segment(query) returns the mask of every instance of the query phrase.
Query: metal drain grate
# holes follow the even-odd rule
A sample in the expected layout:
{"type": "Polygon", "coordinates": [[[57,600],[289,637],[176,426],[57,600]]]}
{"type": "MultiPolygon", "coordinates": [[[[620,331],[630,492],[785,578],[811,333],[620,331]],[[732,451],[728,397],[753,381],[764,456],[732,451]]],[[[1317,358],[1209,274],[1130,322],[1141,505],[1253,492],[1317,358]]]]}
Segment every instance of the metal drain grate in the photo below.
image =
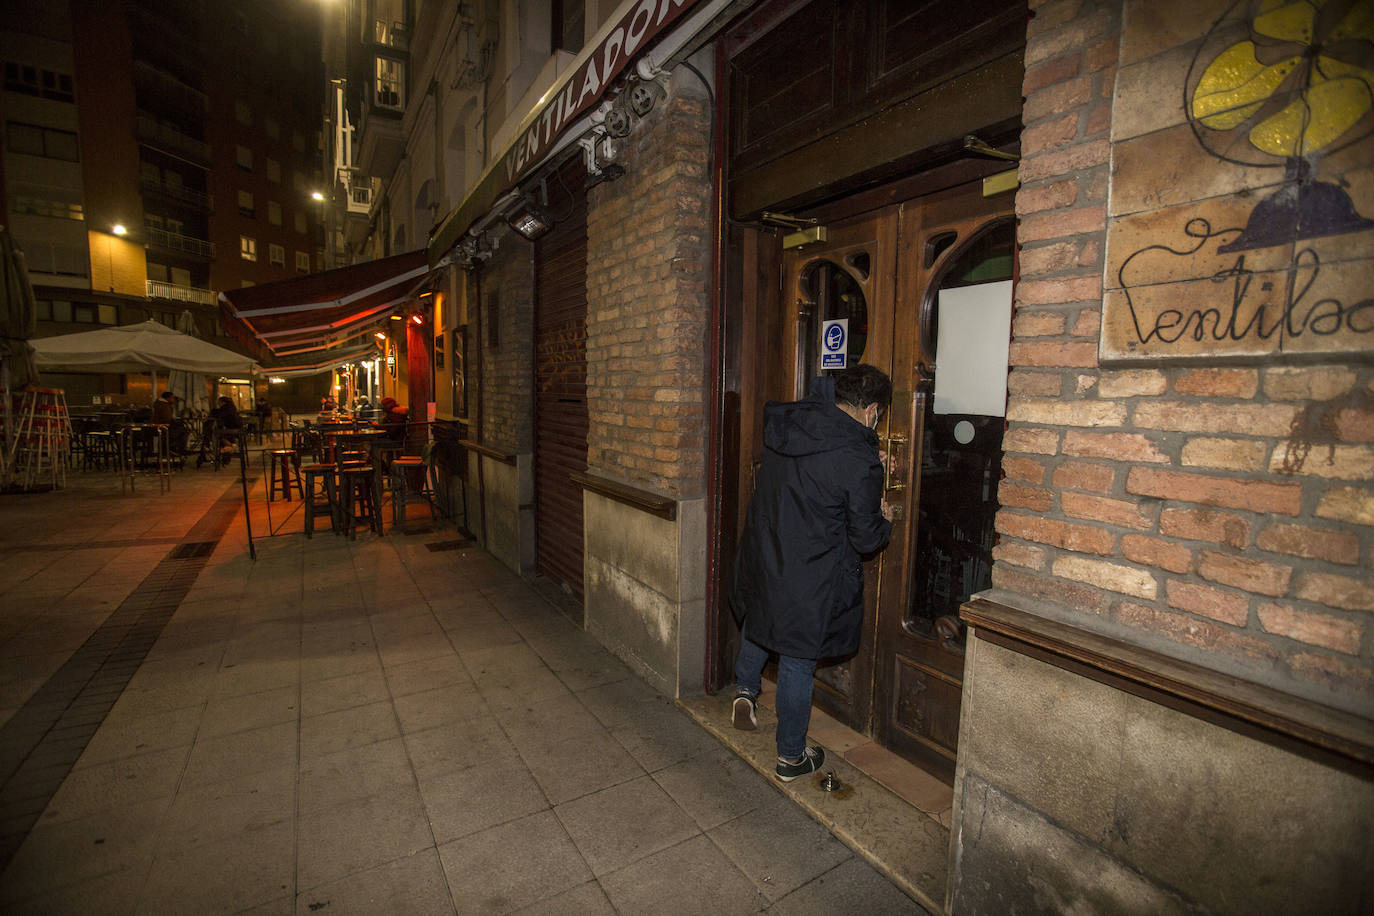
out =
{"type": "Polygon", "coordinates": [[[432,542],[425,545],[430,552],[436,552],[454,550],[473,545],[474,541],[470,539],[464,539],[460,540],[455,540],[432,542]]]}
{"type": "Polygon", "coordinates": [[[213,540],[202,542],[190,542],[179,545],[171,552],[168,558],[176,560],[200,558],[210,555],[216,544],[213,540]]]}

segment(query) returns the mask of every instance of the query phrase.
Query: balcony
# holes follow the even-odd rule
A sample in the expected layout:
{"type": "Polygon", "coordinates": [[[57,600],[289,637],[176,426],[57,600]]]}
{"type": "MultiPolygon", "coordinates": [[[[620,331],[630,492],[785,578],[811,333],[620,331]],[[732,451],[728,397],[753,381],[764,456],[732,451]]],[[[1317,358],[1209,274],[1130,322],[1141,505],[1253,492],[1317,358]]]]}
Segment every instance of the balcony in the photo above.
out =
{"type": "Polygon", "coordinates": [[[213,202],[211,197],[204,192],[179,185],[174,185],[149,178],[141,178],[140,187],[143,191],[154,193],[190,206],[207,213],[213,211],[213,202]]]}
{"type": "Polygon", "coordinates": [[[189,136],[169,125],[161,123],[152,115],[145,112],[139,112],[137,119],[137,133],[140,140],[151,146],[184,158],[188,157],[196,164],[206,167],[210,161],[210,148],[207,143],[189,136]]]}
{"type": "Polygon", "coordinates": [[[147,297],[152,298],[174,300],[213,306],[216,302],[216,294],[211,290],[177,285],[163,281],[147,280],[147,297]]]}
{"type": "Polygon", "coordinates": [[[211,259],[215,257],[215,245],[207,240],[196,238],[146,226],[144,232],[148,242],[151,246],[174,252],[180,252],[211,259]]]}
{"type": "Polygon", "coordinates": [[[208,95],[163,70],[142,61],[134,61],[134,82],[141,101],[156,102],[159,107],[166,106],[178,112],[201,118],[205,117],[209,108],[208,95]]]}
{"type": "Polygon", "coordinates": [[[390,178],[404,155],[405,141],[401,121],[406,105],[406,60],[388,53],[373,53],[370,81],[365,86],[362,115],[356,129],[358,147],[357,166],[364,175],[385,179],[390,178]]]}

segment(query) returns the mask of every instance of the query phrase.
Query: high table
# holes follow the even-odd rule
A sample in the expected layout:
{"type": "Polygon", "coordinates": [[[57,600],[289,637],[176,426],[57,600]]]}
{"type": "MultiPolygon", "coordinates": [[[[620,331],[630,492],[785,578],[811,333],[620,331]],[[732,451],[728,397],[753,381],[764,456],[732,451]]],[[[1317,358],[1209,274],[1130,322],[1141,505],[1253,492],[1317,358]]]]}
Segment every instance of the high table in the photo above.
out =
{"type": "Polygon", "coordinates": [[[377,517],[376,522],[379,535],[383,533],[383,527],[381,505],[382,501],[381,470],[379,447],[387,441],[386,431],[373,428],[334,431],[326,434],[335,439],[335,467],[341,470],[343,465],[342,455],[347,445],[352,444],[366,449],[369,454],[369,462],[372,467],[373,506],[377,517]]]}

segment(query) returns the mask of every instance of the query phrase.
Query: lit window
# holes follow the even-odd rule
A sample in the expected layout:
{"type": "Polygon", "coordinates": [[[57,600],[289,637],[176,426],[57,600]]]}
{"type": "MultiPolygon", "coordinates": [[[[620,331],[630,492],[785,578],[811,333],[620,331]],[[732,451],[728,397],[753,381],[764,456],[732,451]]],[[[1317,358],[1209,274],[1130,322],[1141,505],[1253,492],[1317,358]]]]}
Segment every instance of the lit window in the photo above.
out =
{"type": "Polygon", "coordinates": [[[247,261],[257,261],[257,250],[256,239],[245,236],[240,236],[240,258],[247,261]]]}
{"type": "Polygon", "coordinates": [[[253,218],[255,215],[253,196],[251,192],[240,190],[237,192],[238,206],[238,210],[240,215],[247,218],[253,218]]]}
{"type": "Polygon", "coordinates": [[[253,155],[252,150],[242,145],[236,145],[236,165],[241,169],[245,171],[251,172],[253,167],[253,155]]]}
{"type": "Polygon", "coordinates": [[[378,56],[376,60],[374,92],[375,92],[375,106],[395,110],[403,110],[405,106],[404,92],[405,66],[403,62],[384,57],[378,56]]]}
{"type": "Polygon", "coordinates": [[[269,260],[272,267],[283,267],[285,263],[285,250],[283,246],[276,244],[269,244],[269,260]]]}
{"type": "Polygon", "coordinates": [[[280,204],[274,201],[268,201],[268,217],[270,225],[282,226],[282,210],[280,204]]]}
{"type": "Polygon", "coordinates": [[[297,271],[303,273],[309,273],[310,269],[310,257],[308,253],[303,251],[295,251],[295,263],[297,271]]]}

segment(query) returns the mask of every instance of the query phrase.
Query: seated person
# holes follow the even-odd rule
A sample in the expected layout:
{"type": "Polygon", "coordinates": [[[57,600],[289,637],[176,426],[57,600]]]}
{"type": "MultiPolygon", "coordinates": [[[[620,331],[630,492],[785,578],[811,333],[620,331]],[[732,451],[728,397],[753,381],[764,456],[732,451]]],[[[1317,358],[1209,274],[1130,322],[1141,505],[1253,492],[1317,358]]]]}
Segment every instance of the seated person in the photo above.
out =
{"type": "Polygon", "coordinates": [[[394,398],[387,397],[382,400],[381,405],[384,413],[377,425],[386,432],[386,437],[397,443],[404,443],[406,439],[408,419],[406,408],[400,406],[394,398]]]}
{"type": "Polygon", "coordinates": [[[168,427],[168,439],[169,449],[172,455],[182,455],[186,453],[189,434],[186,424],[176,416],[174,394],[170,391],[164,391],[153,405],[152,420],[154,424],[164,425],[168,427]]]}
{"type": "MultiPolygon", "coordinates": [[[[204,422],[200,455],[197,459],[197,467],[202,466],[206,459],[207,444],[224,433],[241,429],[243,425],[242,420],[233,402],[229,397],[221,396],[216,407],[210,411],[210,416],[204,422]]],[[[227,449],[229,443],[223,443],[227,449]]]]}

